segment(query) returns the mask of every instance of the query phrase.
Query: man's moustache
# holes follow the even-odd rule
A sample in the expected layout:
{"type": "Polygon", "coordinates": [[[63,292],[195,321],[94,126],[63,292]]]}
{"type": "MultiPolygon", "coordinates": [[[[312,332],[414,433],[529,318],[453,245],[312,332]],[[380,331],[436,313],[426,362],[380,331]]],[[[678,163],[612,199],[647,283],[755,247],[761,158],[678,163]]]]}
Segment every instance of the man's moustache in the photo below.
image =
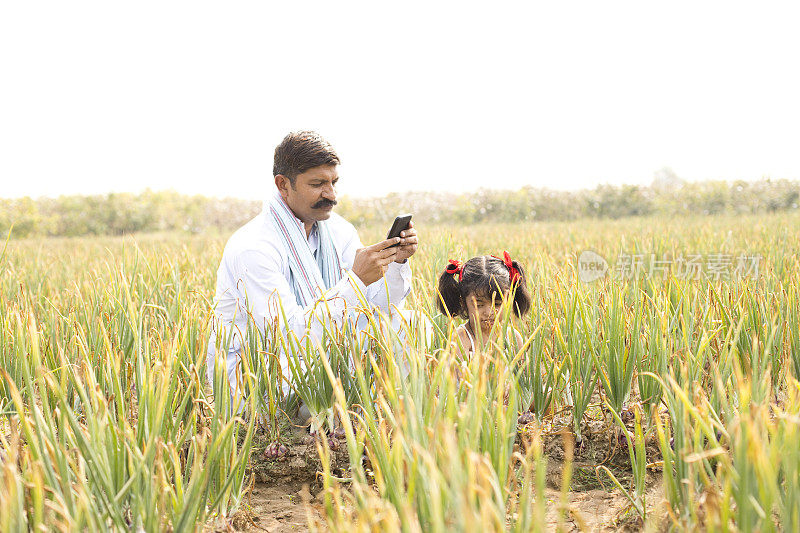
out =
{"type": "Polygon", "coordinates": [[[321,200],[313,205],[312,204],[312,208],[315,209],[326,207],[331,207],[337,205],[337,201],[333,200],[321,200]]]}

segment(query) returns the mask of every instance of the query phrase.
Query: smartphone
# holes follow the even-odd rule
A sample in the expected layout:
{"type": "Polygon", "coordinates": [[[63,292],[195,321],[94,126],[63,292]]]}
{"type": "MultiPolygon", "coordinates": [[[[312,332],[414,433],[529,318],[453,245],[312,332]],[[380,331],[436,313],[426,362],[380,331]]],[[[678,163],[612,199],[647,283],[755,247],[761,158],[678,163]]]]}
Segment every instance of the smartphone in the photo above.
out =
{"type": "MultiPolygon", "coordinates": [[[[387,239],[395,238],[396,237],[400,237],[400,233],[407,228],[412,218],[412,214],[404,214],[396,217],[392,226],[387,235],[387,239]]],[[[388,247],[389,248],[399,246],[399,243],[388,247]]]]}

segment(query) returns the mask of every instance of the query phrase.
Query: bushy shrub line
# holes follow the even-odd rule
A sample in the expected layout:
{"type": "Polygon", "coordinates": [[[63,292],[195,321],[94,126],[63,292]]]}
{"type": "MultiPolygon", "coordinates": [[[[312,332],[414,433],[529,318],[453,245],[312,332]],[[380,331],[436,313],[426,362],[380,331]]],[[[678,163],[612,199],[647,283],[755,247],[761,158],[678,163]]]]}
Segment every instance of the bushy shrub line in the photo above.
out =
{"type": "MultiPolygon", "coordinates": [[[[471,224],[483,222],[501,222],[565,220],[592,218],[610,219],[635,216],[663,216],[730,214],[756,214],[796,209],[800,200],[800,181],[765,179],[757,182],[723,181],[655,183],[651,186],[624,185],[620,186],[602,185],[595,188],[569,192],[530,187],[514,190],[481,190],[474,192],[420,192],[392,193],[380,198],[341,198],[336,212],[358,225],[389,222],[399,212],[413,212],[416,220],[438,223],[471,224]]],[[[56,198],[0,199],[0,232],[6,234],[13,223],[14,237],[43,236],[115,235],[140,232],[177,231],[201,233],[210,229],[228,231],[238,227],[261,210],[261,199],[250,200],[182,195],[172,191],[148,191],[140,194],[118,193],[95,196],[64,196],[56,198]]]]}

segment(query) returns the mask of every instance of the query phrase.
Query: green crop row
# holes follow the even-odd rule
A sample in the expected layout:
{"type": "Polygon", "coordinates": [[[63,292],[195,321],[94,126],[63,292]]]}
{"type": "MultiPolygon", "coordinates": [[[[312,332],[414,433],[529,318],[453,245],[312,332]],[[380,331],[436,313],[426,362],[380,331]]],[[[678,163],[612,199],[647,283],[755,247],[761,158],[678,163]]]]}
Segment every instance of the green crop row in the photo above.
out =
{"type": "MultiPolygon", "coordinates": [[[[328,328],[319,343],[281,335],[277,327],[250,335],[240,367],[239,395],[233,396],[222,375],[209,387],[205,375],[207,340],[211,325],[214,276],[223,243],[221,238],[173,235],[118,239],[11,240],[0,252],[0,530],[199,530],[211,518],[236,512],[250,483],[251,449],[258,422],[265,421],[272,439],[282,440],[280,419],[302,399],[322,431],[342,426],[351,463],[345,474],[331,471],[327,439],[319,440],[325,494],[323,527],[340,531],[534,531],[548,526],[545,515],[555,505],[561,523],[568,517],[569,464],[562,470],[562,493],[557,499],[545,490],[547,429],[557,411],[579,445],[587,437],[588,412],[601,411],[630,459],[630,483],[602,464],[596,475],[628,495],[631,513],[648,526],[690,530],[779,531],[800,528],[800,384],[800,277],[798,273],[799,217],[782,213],[765,217],[728,217],[435,227],[418,225],[423,245],[412,261],[415,285],[406,305],[417,317],[398,334],[381,318],[368,313],[366,333],[328,328]],[[454,329],[459,323],[435,311],[435,285],[448,260],[505,250],[524,265],[533,301],[530,315],[515,321],[506,307],[496,323],[499,339],[464,363],[453,355],[454,329]],[[671,274],[581,282],[576,257],[588,248],[611,261],[621,253],[670,255],[716,252],[758,254],[764,259],[756,277],[687,279],[671,274]],[[646,465],[660,464],[664,501],[652,501],[647,484],[646,465]],[[280,376],[277,353],[289,354],[291,376],[280,376]],[[532,407],[536,421],[521,428],[517,416],[532,407]],[[291,394],[283,395],[281,379],[292,381],[291,394]]],[[[384,227],[363,228],[364,242],[380,238],[384,227]]]]}

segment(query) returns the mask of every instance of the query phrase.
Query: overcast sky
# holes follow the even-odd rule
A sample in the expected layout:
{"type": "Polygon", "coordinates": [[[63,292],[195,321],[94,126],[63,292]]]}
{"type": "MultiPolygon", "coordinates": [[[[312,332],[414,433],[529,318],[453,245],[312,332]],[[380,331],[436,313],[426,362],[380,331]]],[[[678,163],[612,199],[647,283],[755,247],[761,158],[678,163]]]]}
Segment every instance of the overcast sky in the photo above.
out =
{"type": "Polygon", "coordinates": [[[362,196],[407,190],[471,190],[479,187],[516,188],[526,184],[557,189],[593,187],[599,183],[650,183],[656,170],[670,166],[682,179],[758,179],[764,177],[800,179],[800,10],[789,2],[554,2],[540,3],[398,2],[393,8],[382,2],[103,2],[3,2],[0,6],[0,197],[31,196],[173,189],[188,193],[262,198],[270,188],[273,148],[290,129],[315,129],[332,141],[342,160],[340,193],[362,196]]]}

